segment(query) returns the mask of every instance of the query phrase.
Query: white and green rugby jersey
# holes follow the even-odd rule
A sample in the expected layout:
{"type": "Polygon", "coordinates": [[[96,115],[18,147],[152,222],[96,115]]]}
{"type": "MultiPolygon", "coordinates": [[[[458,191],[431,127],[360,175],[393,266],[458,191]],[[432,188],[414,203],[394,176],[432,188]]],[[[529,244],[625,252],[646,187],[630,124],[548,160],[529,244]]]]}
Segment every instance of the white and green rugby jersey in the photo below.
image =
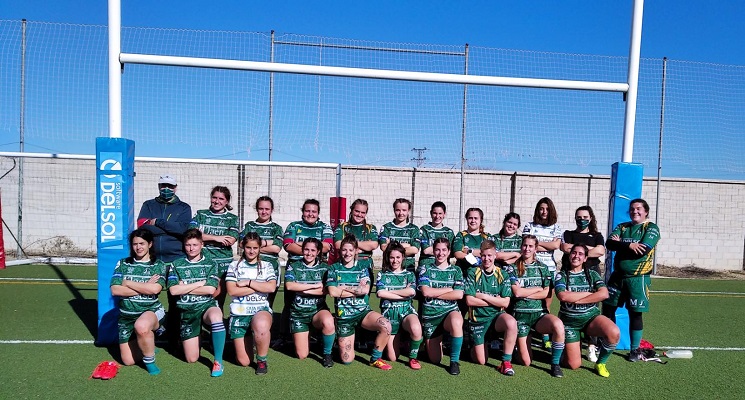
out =
{"type": "MultiPolygon", "coordinates": [[[[416,281],[414,273],[410,271],[403,270],[398,272],[390,271],[383,271],[379,272],[376,281],[376,286],[378,291],[385,290],[389,290],[393,291],[410,288],[416,289],[416,281]]],[[[401,307],[406,308],[411,307],[412,303],[413,295],[409,298],[400,300],[381,299],[380,302],[381,311],[386,312],[388,309],[401,307]]]]}
{"type": "MultiPolygon", "coordinates": [[[[340,261],[330,266],[327,275],[326,282],[326,286],[343,286],[356,287],[370,283],[369,269],[364,265],[356,262],[352,267],[348,268],[344,266],[340,261]]],[[[366,291],[364,295],[353,297],[349,297],[335,298],[336,317],[341,320],[353,318],[365,312],[370,310],[369,303],[369,295],[366,291]]]]}
{"type": "MultiPolygon", "coordinates": [[[[574,292],[595,292],[599,289],[606,286],[604,281],[597,272],[593,270],[589,270],[591,282],[588,282],[587,277],[584,271],[576,272],[568,272],[563,270],[556,275],[555,288],[557,294],[565,291],[574,292]]],[[[559,316],[580,317],[585,317],[600,314],[597,303],[581,304],[569,303],[561,302],[559,316]]]]}
{"type": "MultiPolygon", "coordinates": [[[[276,281],[277,277],[271,264],[266,261],[259,261],[259,263],[248,263],[243,257],[239,260],[233,261],[228,268],[225,280],[228,282],[237,282],[247,280],[262,282],[276,281]]],[[[254,315],[260,311],[265,311],[272,312],[268,299],[268,293],[256,292],[248,295],[233,297],[230,306],[230,312],[231,316],[247,316],[254,315]]]]}
{"type": "MultiPolygon", "coordinates": [[[[254,232],[258,234],[261,239],[273,244],[282,248],[283,242],[283,230],[281,226],[275,222],[269,221],[265,223],[260,223],[256,221],[248,221],[239,235],[242,240],[249,232],[254,232]]],[[[275,253],[261,253],[261,260],[270,262],[274,268],[276,274],[279,270],[279,265],[278,258],[279,252],[275,253]]]]}
{"type": "MultiPolygon", "coordinates": [[[[418,287],[427,286],[433,288],[452,288],[455,290],[464,290],[464,281],[461,269],[455,266],[448,264],[445,268],[441,269],[434,265],[424,266],[420,271],[418,283],[418,287]]],[[[422,320],[433,319],[442,317],[455,310],[458,310],[457,300],[445,300],[425,297],[423,302],[422,315],[422,320]]]]}
{"type": "MultiPolygon", "coordinates": [[[[507,266],[505,270],[509,274],[511,285],[518,285],[522,288],[533,288],[537,287],[544,288],[549,287],[553,279],[553,275],[546,265],[537,260],[530,264],[525,264],[525,272],[519,277],[517,268],[515,264],[507,266]]],[[[545,305],[545,299],[537,299],[519,298],[515,296],[513,291],[513,302],[511,305],[514,312],[525,313],[547,312],[545,305]]]]}
{"type": "MultiPolygon", "coordinates": [[[[215,262],[210,258],[204,254],[194,261],[190,261],[185,257],[180,258],[172,262],[169,269],[167,287],[170,288],[177,285],[181,282],[189,284],[203,280],[206,281],[205,286],[211,286],[217,288],[219,284],[218,268],[215,262]]],[[[203,309],[212,306],[217,306],[217,301],[210,295],[196,295],[187,293],[180,296],[177,301],[177,307],[185,311],[191,311],[203,309]]]]}
{"type": "MultiPolygon", "coordinates": [[[[143,262],[134,261],[128,257],[119,261],[115,267],[113,275],[110,282],[110,286],[118,285],[122,285],[123,280],[141,283],[146,283],[155,275],[159,275],[157,282],[161,287],[165,287],[166,281],[166,266],[162,261],[156,260],[153,264],[149,261],[143,262]]],[[[144,294],[138,294],[133,296],[125,297],[120,297],[119,308],[120,312],[123,316],[136,317],[146,311],[154,311],[163,308],[156,293],[152,295],[144,294]]]]}
{"type": "MultiPolygon", "coordinates": [[[[307,265],[304,260],[300,260],[287,265],[285,273],[285,282],[295,282],[305,284],[310,284],[325,283],[326,275],[328,271],[328,264],[319,262],[314,265],[307,265]]],[[[291,310],[296,314],[309,315],[311,316],[325,307],[325,296],[316,296],[296,293],[294,299],[291,310]]]]}
{"type": "MultiPolygon", "coordinates": [[[[195,228],[199,230],[204,234],[216,236],[231,236],[237,240],[239,236],[239,228],[238,217],[226,210],[220,213],[215,213],[208,209],[197,211],[190,224],[190,228],[195,228]]],[[[205,241],[203,252],[217,262],[228,262],[232,261],[233,253],[231,246],[226,246],[210,241],[205,241]]]]}
{"type": "MultiPolygon", "coordinates": [[[[548,226],[546,226],[529,222],[524,226],[522,235],[535,235],[539,242],[550,242],[563,237],[563,229],[559,223],[548,226]]],[[[556,271],[556,263],[554,257],[554,251],[536,251],[535,255],[536,259],[547,266],[550,272],[556,271]]]]}
{"type": "Polygon", "coordinates": [[[424,250],[433,246],[435,240],[441,237],[445,237],[452,243],[455,235],[452,229],[443,225],[437,229],[428,223],[420,228],[420,243],[422,251],[419,260],[419,266],[430,265],[434,264],[434,255],[430,255],[424,254],[423,250],[424,250]]]}

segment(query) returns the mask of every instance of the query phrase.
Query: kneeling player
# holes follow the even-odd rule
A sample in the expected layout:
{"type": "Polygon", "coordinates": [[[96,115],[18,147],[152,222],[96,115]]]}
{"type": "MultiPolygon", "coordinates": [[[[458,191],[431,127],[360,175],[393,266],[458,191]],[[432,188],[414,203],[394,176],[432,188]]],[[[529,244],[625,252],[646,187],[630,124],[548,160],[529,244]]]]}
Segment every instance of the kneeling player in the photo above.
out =
{"type": "Polygon", "coordinates": [[[152,375],[160,374],[160,370],[155,363],[155,350],[154,331],[161,329],[165,314],[164,309],[157,296],[165,285],[166,269],[164,263],[156,259],[153,247],[153,235],[150,231],[143,229],[137,229],[129,235],[130,257],[120,260],[115,267],[110,286],[112,295],[120,297],[119,306],[120,314],[118,319],[119,345],[122,362],[126,365],[134,365],[135,361],[133,350],[141,353],[143,362],[148,372],[152,375]],[[134,349],[130,341],[132,333],[136,333],[136,343],[134,349]]]}
{"type": "Polygon", "coordinates": [[[332,351],[335,338],[335,326],[333,317],[326,304],[325,297],[324,279],[328,271],[328,265],[319,261],[322,249],[322,242],[315,238],[306,238],[302,244],[303,259],[292,263],[287,266],[285,274],[285,285],[287,290],[294,292],[294,301],[290,306],[290,324],[297,356],[301,359],[305,359],[309,353],[309,331],[311,325],[320,330],[323,336],[323,366],[330,369],[333,365],[332,351]]]}
{"type": "Polygon", "coordinates": [[[460,268],[450,265],[449,261],[450,251],[450,243],[448,239],[442,237],[435,240],[433,245],[435,260],[435,264],[426,266],[420,270],[418,285],[424,299],[422,310],[422,326],[428,354],[430,361],[438,365],[442,357],[442,333],[447,330],[451,337],[449,374],[454,375],[460,374],[459,361],[463,340],[463,319],[458,307],[458,300],[463,297],[463,277],[460,268]]]}
{"type": "Polygon", "coordinates": [[[518,325],[518,348],[521,361],[526,366],[530,366],[532,355],[532,350],[527,340],[532,329],[541,334],[550,334],[552,338],[551,375],[555,377],[563,377],[563,372],[559,365],[564,348],[564,326],[560,319],[548,313],[546,299],[549,294],[549,289],[552,284],[553,276],[546,265],[536,260],[535,255],[538,239],[532,235],[526,235],[523,239],[520,258],[514,265],[508,266],[507,270],[510,276],[513,298],[512,311],[518,325]]]}
{"type": "Polygon", "coordinates": [[[169,293],[174,296],[178,296],[177,307],[181,310],[180,333],[186,362],[192,363],[198,361],[200,350],[200,335],[202,323],[210,327],[215,359],[212,370],[211,376],[218,377],[223,374],[222,360],[226,335],[222,312],[213,296],[216,292],[219,284],[218,269],[216,263],[201,253],[203,247],[202,234],[198,229],[189,229],[184,236],[184,248],[186,257],[175,260],[170,268],[167,282],[169,293]]]}
{"type": "Polygon", "coordinates": [[[581,353],[580,332],[599,338],[600,352],[595,368],[600,376],[609,377],[610,375],[606,367],[606,362],[615,349],[620,337],[619,328],[608,318],[600,314],[597,303],[608,298],[608,291],[603,280],[598,273],[586,265],[588,250],[585,245],[574,245],[571,249],[569,255],[569,265],[563,267],[557,278],[555,285],[556,292],[561,304],[559,315],[565,326],[566,348],[566,360],[570,369],[578,369],[581,365],[581,353]]]}
{"type": "Polygon", "coordinates": [[[504,278],[501,269],[494,266],[497,257],[496,244],[490,240],[484,240],[479,247],[482,260],[480,267],[470,269],[466,278],[465,289],[466,300],[469,307],[468,318],[472,345],[472,359],[482,365],[486,364],[489,352],[485,349],[484,340],[487,333],[492,327],[497,332],[504,333],[503,354],[501,363],[498,369],[500,373],[510,376],[515,375],[511,364],[512,356],[517,336],[517,324],[514,318],[503,310],[510,305],[511,289],[509,281],[504,278]]]}
{"type": "Polygon", "coordinates": [[[356,255],[358,248],[356,238],[352,235],[348,235],[340,242],[341,257],[340,261],[330,266],[326,282],[329,294],[335,298],[338,342],[341,352],[342,363],[349,364],[354,360],[354,339],[356,326],[360,326],[365,329],[378,332],[370,362],[372,366],[384,370],[391,370],[391,366],[380,358],[390,336],[391,328],[391,323],[380,314],[370,309],[369,302],[370,278],[367,266],[356,263],[356,255]]]}
{"type": "Polygon", "coordinates": [[[392,330],[387,347],[388,359],[395,362],[398,358],[400,343],[399,328],[403,328],[411,336],[411,342],[409,354],[409,366],[415,370],[420,370],[421,366],[417,359],[419,349],[423,341],[421,325],[417,314],[412,305],[412,300],[416,293],[416,285],[414,273],[403,268],[403,261],[405,257],[405,248],[397,242],[390,242],[383,255],[382,270],[377,279],[377,295],[381,300],[381,307],[382,315],[391,322],[392,330]]]}
{"type": "Polygon", "coordinates": [[[270,339],[270,330],[272,323],[272,310],[269,304],[269,294],[276,290],[276,277],[271,263],[261,260],[259,255],[262,241],[261,237],[255,232],[250,232],[240,241],[243,252],[241,259],[230,264],[226,276],[226,287],[232,298],[230,305],[230,336],[234,343],[237,361],[244,366],[248,366],[251,361],[248,349],[254,347],[245,341],[246,332],[250,329],[255,342],[257,354],[256,375],[262,375],[267,373],[267,358],[270,339]]]}

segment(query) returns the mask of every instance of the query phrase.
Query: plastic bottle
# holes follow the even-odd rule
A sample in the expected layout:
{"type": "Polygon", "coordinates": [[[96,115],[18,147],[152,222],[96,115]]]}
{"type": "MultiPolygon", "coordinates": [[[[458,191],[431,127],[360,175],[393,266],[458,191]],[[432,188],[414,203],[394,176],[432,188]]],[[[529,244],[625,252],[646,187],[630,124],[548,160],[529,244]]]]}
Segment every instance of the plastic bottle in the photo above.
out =
{"type": "Polygon", "coordinates": [[[663,352],[663,356],[670,358],[685,359],[689,359],[693,357],[692,351],[690,350],[668,350],[670,351],[663,352]]]}

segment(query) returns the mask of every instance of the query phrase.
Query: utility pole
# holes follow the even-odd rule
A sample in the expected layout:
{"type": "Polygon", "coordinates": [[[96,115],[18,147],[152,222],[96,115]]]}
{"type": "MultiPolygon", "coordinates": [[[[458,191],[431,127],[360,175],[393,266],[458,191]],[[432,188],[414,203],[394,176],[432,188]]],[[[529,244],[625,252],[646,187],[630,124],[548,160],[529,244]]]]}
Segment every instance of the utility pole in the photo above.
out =
{"type": "Polygon", "coordinates": [[[417,152],[417,156],[411,159],[411,161],[416,161],[417,163],[417,168],[421,167],[423,164],[427,159],[426,157],[423,157],[424,152],[428,150],[426,147],[424,148],[412,148],[411,152],[412,151],[416,151],[417,152]]]}

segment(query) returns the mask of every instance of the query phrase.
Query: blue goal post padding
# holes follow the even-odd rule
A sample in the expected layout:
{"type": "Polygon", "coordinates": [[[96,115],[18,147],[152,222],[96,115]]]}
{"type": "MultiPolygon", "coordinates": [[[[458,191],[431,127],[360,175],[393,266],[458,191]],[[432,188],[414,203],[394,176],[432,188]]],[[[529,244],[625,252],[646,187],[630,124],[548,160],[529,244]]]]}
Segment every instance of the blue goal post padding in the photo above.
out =
{"type": "MultiPolygon", "coordinates": [[[[631,201],[637,198],[641,198],[643,181],[643,168],[642,164],[636,163],[627,163],[619,162],[612,165],[609,202],[608,238],[615,227],[619,224],[630,220],[628,213],[629,206],[631,201]]],[[[616,323],[620,331],[620,340],[616,348],[620,350],[630,350],[629,323],[628,310],[624,307],[618,307],[616,314],[616,323]]],[[[613,270],[613,264],[615,253],[608,250],[605,261],[605,280],[607,281],[613,270]]]]}
{"type": "Polygon", "coordinates": [[[110,282],[116,263],[129,255],[128,236],[134,225],[134,165],[135,143],[130,140],[118,138],[105,138],[101,137],[96,139],[96,190],[97,218],[98,327],[96,345],[106,346],[118,343],[118,332],[117,328],[118,312],[116,299],[111,295],[110,282]]]}

